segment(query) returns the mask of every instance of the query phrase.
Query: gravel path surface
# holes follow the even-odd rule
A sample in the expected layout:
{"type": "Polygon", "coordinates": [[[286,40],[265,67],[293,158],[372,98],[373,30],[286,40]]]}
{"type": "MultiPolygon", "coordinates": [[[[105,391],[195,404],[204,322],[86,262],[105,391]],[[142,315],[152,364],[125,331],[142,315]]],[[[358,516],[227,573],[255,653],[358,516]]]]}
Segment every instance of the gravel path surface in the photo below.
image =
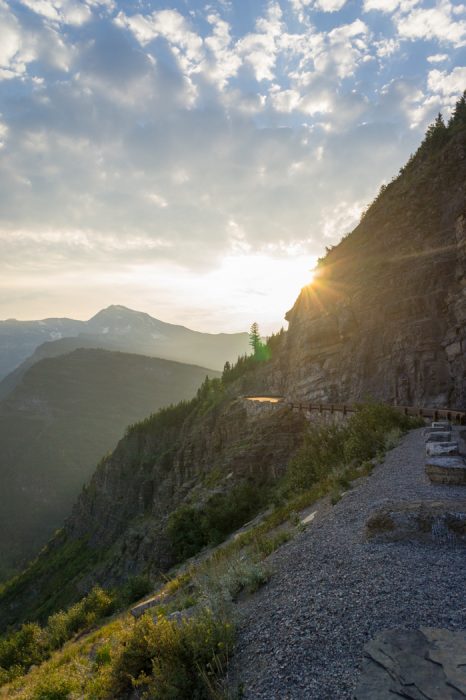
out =
{"type": "Polygon", "coordinates": [[[364,644],[380,630],[394,627],[417,628],[421,625],[453,629],[466,628],[466,551],[461,548],[411,542],[380,544],[365,541],[364,527],[369,514],[386,501],[466,500],[466,487],[431,486],[424,474],[424,440],[420,429],[408,434],[371,476],[363,481],[330,510],[324,507],[305,531],[275,553],[271,559],[275,573],[267,586],[239,606],[240,617],[238,646],[229,674],[233,685],[244,683],[244,699],[284,700],[313,699],[344,700],[351,697],[358,680],[364,644]]]}

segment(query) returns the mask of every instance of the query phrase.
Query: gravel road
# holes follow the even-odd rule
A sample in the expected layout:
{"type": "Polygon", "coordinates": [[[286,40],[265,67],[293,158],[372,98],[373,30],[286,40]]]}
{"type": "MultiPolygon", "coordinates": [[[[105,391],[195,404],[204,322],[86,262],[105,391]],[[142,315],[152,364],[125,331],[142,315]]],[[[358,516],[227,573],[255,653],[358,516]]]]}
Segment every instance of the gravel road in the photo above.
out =
{"type": "Polygon", "coordinates": [[[451,500],[466,500],[466,487],[431,486],[424,474],[424,440],[420,429],[408,434],[367,479],[363,480],[332,508],[322,506],[314,521],[291,542],[285,545],[271,557],[274,574],[269,584],[239,606],[240,619],[237,651],[232,661],[229,675],[233,686],[243,683],[245,700],[343,700],[351,698],[358,679],[364,644],[380,630],[394,627],[417,628],[421,625],[453,629],[466,628],[466,551],[462,548],[412,542],[377,544],[367,542],[364,535],[365,522],[372,511],[387,501],[451,500]]]}

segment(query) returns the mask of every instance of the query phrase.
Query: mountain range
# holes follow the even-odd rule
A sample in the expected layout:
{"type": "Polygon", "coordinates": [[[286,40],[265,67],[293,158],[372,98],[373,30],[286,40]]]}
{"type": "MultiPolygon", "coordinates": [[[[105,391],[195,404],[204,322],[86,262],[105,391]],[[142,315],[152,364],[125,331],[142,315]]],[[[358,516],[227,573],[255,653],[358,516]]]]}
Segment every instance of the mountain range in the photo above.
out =
{"type": "MultiPolygon", "coordinates": [[[[0,322],[0,380],[18,368],[21,363],[26,362],[20,373],[39,359],[59,355],[81,347],[90,347],[134,353],[208,367],[217,370],[222,370],[226,361],[235,361],[238,356],[248,352],[248,333],[225,333],[213,334],[194,331],[183,326],[166,323],[152,317],[146,313],[135,311],[119,305],[114,305],[100,311],[88,321],[66,319],[47,319],[35,321],[18,321],[12,319],[0,322]]],[[[0,395],[6,395],[15,382],[10,380],[0,391],[0,395]]]]}

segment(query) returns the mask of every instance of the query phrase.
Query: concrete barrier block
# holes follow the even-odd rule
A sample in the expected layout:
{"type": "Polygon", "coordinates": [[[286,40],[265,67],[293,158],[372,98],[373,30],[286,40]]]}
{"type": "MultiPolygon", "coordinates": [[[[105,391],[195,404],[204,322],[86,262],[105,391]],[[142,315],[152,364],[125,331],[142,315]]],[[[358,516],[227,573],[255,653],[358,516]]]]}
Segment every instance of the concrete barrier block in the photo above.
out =
{"type": "Polygon", "coordinates": [[[450,456],[458,455],[459,447],[457,442],[449,441],[444,442],[426,442],[426,454],[428,457],[445,456],[450,456]]]}
{"type": "Polygon", "coordinates": [[[451,432],[451,429],[447,427],[443,426],[434,427],[432,426],[427,426],[423,431],[423,436],[427,436],[431,434],[442,433],[447,432],[451,432]]]}
{"type": "Polygon", "coordinates": [[[460,456],[441,456],[439,457],[426,457],[425,471],[429,479],[432,483],[437,483],[455,485],[466,485],[466,461],[460,456]]]}
{"type": "Polygon", "coordinates": [[[443,431],[432,432],[428,432],[425,436],[425,442],[447,442],[451,441],[451,431],[441,430],[443,431]]]}

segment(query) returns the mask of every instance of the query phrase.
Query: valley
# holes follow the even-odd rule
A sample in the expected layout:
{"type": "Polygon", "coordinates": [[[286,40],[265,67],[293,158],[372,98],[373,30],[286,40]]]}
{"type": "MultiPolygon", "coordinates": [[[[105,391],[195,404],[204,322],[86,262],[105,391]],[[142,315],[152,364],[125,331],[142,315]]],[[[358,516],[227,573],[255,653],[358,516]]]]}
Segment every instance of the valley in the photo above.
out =
{"type": "Polygon", "coordinates": [[[67,516],[73,503],[95,468],[96,462],[114,449],[128,425],[138,421],[160,408],[192,397],[206,376],[217,377],[216,371],[170,361],[105,350],[79,349],[67,354],[40,360],[26,370],[19,383],[0,403],[0,487],[4,500],[0,513],[0,575],[4,577],[37,553],[67,516]]]}

